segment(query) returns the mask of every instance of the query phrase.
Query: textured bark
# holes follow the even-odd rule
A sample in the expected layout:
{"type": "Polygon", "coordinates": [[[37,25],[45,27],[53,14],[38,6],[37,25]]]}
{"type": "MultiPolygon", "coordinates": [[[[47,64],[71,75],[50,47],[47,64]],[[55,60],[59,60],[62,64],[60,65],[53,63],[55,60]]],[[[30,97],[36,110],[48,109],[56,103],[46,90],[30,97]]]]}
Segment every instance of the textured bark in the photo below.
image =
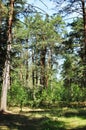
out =
{"type": "Polygon", "coordinates": [[[14,5],[14,0],[11,0],[10,3],[9,11],[8,26],[7,37],[8,35],[7,46],[7,51],[5,64],[3,72],[3,83],[2,88],[1,103],[1,109],[2,111],[6,111],[7,107],[7,92],[8,88],[10,85],[10,54],[11,50],[12,36],[12,27],[13,19],[14,5]]]}
{"type": "Polygon", "coordinates": [[[42,51],[41,49],[40,60],[41,69],[40,80],[40,84],[44,87],[46,87],[46,82],[45,69],[45,62],[46,50],[46,46],[42,51]]]}
{"type": "Polygon", "coordinates": [[[84,30],[84,39],[83,52],[83,69],[84,67],[83,72],[83,86],[86,87],[86,11],[85,4],[85,0],[82,0],[82,4],[83,16],[84,30]]]}
{"type": "Polygon", "coordinates": [[[38,71],[36,69],[36,86],[38,83],[38,71]]]}
{"type": "MultiPolygon", "coordinates": [[[[1,15],[0,14],[0,25],[1,27],[2,19],[1,15]]],[[[0,10],[1,8],[1,1],[0,3],[0,10]]],[[[1,10],[0,12],[1,13],[1,10]]]]}
{"type": "MultiPolygon", "coordinates": [[[[51,82],[51,77],[52,77],[52,67],[53,67],[52,61],[53,62],[53,59],[52,59],[52,48],[50,48],[49,52],[48,52],[49,54],[48,54],[48,69],[49,69],[49,71],[47,75],[47,78],[46,78],[46,83],[48,87],[48,84],[50,79],[50,82],[51,82]]],[[[50,84],[51,84],[51,83],[50,84]]]]}
{"type": "MultiPolygon", "coordinates": [[[[35,82],[35,78],[34,80],[35,75],[34,77],[35,74],[34,71],[34,67],[32,69],[32,84],[34,88],[35,82]]],[[[34,52],[32,52],[32,64],[34,65],[34,52]]]]}

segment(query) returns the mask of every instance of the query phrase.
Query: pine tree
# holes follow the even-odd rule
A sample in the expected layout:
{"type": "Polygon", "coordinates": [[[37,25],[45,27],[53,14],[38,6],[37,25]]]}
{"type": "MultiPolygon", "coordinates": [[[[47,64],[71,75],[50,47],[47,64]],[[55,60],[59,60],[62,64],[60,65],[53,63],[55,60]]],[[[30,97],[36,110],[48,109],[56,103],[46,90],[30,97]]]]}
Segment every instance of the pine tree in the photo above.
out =
{"type": "Polygon", "coordinates": [[[14,5],[14,0],[11,0],[10,3],[9,7],[9,11],[7,12],[9,12],[8,23],[7,38],[7,44],[6,57],[5,64],[3,72],[3,83],[2,88],[1,103],[1,111],[6,111],[7,103],[7,89],[9,88],[10,84],[10,54],[11,50],[12,38],[12,29],[13,19],[14,5]]]}
{"type": "Polygon", "coordinates": [[[75,0],[68,0],[64,1],[66,0],[60,1],[54,0],[56,3],[56,7],[57,5],[58,10],[62,15],[66,16],[70,16],[70,15],[73,16],[70,14],[75,14],[75,15],[72,19],[75,17],[77,20],[77,18],[78,15],[83,18],[83,26],[82,24],[83,28],[82,30],[81,30],[83,34],[83,39],[81,44],[82,46],[82,51],[81,49],[82,53],[81,51],[82,55],[82,58],[81,56],[83,63],[82,61],[83,71],[83,86],[86,87],[86,77],[85,79],[86,75],[86,11],[85,7],[86,9],[85,4],[85,0],[77,0],[79,1],[75,0]],[[58,8],[61,7],[62,4],[66,4],[62,7],[64,8],[58,8]],[[77,16],[76,15],[77,14],[77,16]]]}
{"type": "MultiPolygon", "coordinates": [[[[53,63],[55,63],[56,63],[56,61],[54,62],[55,56],[57,57],[57,54],[60,52],[56,52],[58,48],[58,45],[55,43],[57,42],[61,43],[61,37],[59,32],[58,34],[59,27],[63,26],[63,24],[62,20],[60,16],[53,16],[52,18],[47,16],[46,16],[44,20],[38,13],[37,13],[33,19],[32,17],[32,21],[30,25],[30,37],[32,40],[31,48],[33,51],[33,55],[32,53],[33,59],[32,57],[33,61],[33,63],[37,66],[35,67],[39,69],[38,70],[34,70],[32,75],[36,75],[32,78],[36,77],[36,79],[40,79],[40,85],[44,88],[48,87],[49,80],[50,76],[49,76],[51,72],[53,69],[53,63]],[[38,74],[34,72],[37,72],[38,71],[38,74]],[[38,75],[40,76],[37,76],[38,75]]],[[[33,80],[35,81],[34,78],[33,80]]]]}
{"type": "Polygon", "coordinates": [[[7,28],[5,35],[6,35],[5,44],[5,48],[4,46],[5,50],[5,54],[3,53],[2,55],[4,54],[5,56],[5,59],[3,61],[3,67],[4,65],[3,69],[4,67],[3,72],[3,82],[1,96],[1,111],[6,111],[7,103],[7,92],[10,87],[10,75],[11,59],[11,50],[13,39],[12,40],[13,30],[12,32],[14,22],[18,16],[18,13],[19,15],[21,11],[19,10],[23,7],[21,6],[22,4],[21,5],[22,2],[25,3],[22,1],[20,2],[19,1],[11,0],[9,1],[2,1],[4,6],[5,4],[8,8],[8,14],[5,16],[8,16],[4,18],[6,21],[5,26],[6,24],[6,30],[7,28]],[[19,5],[20,4],[20,7],[19,5]]]}

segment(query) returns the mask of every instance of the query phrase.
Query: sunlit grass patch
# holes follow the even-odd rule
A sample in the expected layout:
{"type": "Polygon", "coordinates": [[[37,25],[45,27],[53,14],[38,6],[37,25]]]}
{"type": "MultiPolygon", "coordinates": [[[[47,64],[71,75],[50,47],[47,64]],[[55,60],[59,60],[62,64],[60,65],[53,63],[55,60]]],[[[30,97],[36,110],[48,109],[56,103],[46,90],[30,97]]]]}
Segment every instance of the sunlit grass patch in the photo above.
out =
{"type": "Polygon", "coordinates": [[[58,119],[58,120],[64,122],[65,124],[66,129],[74,129],[74,128],[86,126],[86,119],[83,119],[79,117],[71,117],[69,118],[63,117],[59,118],[58,119]]]}
{"type": "Polygon", "coordinates": [[[43,120],[42,125],[43,127],[44,125],[43,129],[45,130],[60,129],[58,130],[62,129],[64,130],[64,129],[68,130],[66,129],[74,129],[79,127],[80,128],[86,126],[86,119],[82,117],[84,116],[83,115],[81,116],[81,113],[83,113],[84,113],[84,110],[80,109],[82,110],[78,109],[63,108],[61,109],[55,109],[57,110],[53,109],[54,110],[50,109],[49,111],[49,108],[46,112],[46,109],[44,112],[44,110],[37,113],[36,111],[36,113],[32,113],[32,119],[33,117],[38,118],[45,118],[45,120],[43,120]],[[80,112],[81,112],[80,114],[79,112],[80,112]]]}
{"type": "Polygon", "coordinates": [[[10,129],[6,126],[0,126],[0,130],[8,130],[10,129]]]}

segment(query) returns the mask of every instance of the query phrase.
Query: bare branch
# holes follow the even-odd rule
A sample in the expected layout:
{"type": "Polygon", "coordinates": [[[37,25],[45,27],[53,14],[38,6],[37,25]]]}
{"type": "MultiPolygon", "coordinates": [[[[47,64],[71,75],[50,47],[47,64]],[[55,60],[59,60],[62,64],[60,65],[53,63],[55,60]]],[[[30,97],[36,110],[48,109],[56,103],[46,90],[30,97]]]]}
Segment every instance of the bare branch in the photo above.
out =
{"type": "Polygon", "coordinates": [[[41,0],[39,0],[42,4],[48,8],[48,6],[41,0]]]}

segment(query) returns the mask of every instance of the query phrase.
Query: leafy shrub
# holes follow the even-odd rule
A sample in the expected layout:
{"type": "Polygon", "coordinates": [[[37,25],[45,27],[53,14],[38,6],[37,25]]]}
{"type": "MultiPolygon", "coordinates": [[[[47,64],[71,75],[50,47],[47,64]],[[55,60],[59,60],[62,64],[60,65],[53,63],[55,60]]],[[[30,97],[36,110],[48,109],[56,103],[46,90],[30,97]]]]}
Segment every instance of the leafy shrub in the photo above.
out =
{"type": "Polygon", "coordinates": [[[22,106],[23,105],[27,103],[27,92],[25,88],[16,80],[15,80],[11,86],[11,88],[8,93],[8,105],[14,106],[17,105],[18,106],[19,104],[21,108],[22,106]]]}

